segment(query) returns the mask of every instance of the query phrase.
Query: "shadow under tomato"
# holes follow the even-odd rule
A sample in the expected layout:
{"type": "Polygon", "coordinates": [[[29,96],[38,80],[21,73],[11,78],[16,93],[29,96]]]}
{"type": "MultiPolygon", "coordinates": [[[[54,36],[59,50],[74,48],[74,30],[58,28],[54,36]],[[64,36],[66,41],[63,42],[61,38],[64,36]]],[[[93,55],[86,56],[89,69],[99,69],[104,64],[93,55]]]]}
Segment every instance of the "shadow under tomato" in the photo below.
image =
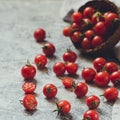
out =
{"type": "Polygon", "coordinates": [[[37,109],[30,111],[25,109],[24,112],[27,114],[32,116],[37,110],[37,109]]]}
{"type": "Polygon", "coordinates": [[[61,114],[58,116],[57,117],[61,120],[73,120],[73,118],[71,114],[69,113],[67,114],[61,114]]]}

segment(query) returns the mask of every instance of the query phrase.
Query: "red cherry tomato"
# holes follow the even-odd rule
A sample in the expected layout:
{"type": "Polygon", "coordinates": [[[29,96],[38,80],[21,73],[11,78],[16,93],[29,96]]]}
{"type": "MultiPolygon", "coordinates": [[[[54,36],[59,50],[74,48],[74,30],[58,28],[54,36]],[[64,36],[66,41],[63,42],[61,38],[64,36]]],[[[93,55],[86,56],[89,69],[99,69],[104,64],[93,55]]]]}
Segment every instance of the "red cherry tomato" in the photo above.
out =
{"type": "Polygon", "coordinates": [[[63,84],[65,88],[72,88],[74,84],[74,80],[72,78],[68,77],[65,77],[60,80],[62,80],[62,84],[63,84]]]}
{"type": "Polygon", "coordinates": [[[93,28],[96,34],[102,36],[106,34],[107,30],[105,23],[106,22],[101,21],[99,22],[97,22],[93,28]]]}
{"type": "Polygon", "coordinates": [[[94,95],[90,95],[92,96],[88,96],[86,99],[86,105],[87,105],[89,109],[95,109],[100,105],[100,101],[99,97],[98,97],[94,95]]]}
{"type": "Polygon", "coordinates": [[[103,94],[107,101],[115,101],[118,97],[118,93],[119,95],[118,89],[114,87],[109,87],[111,88],[108,88],[104,90],[104,94],[103,94]]]}
{"type": "Polygon", "coordinates": [[[53,56],[56,50],[54,45],[51,43],[46,43],[42,48],[44,54],[48,57],[49,57],[53,56]]]}
{"type": "Polygon", "coordinates": [[[114,62],[107,62],[104,66],[105,70],[110,74],[116,71],[118,71],[118,65],[114,62]]]}
{"type": "Polygon", "coordinates": [[[67,26],[69,27],[65,27],[62,32],[65,37],[70,37],[72,34],[72,30],[71,26],[67,26]]]}
{"type": "Polygon", "coordinates": [[[39,28],[35,30],[34,33],[34,37],[37,43],[38,42],[42,42],[46,37],[46,33],[44,29],[43,28],[39,28]]]}
{"type": "Polygon", "coordinates": [[[77,54],[73,51],[69,49],[67,49],[67,50],[63,55],[63,60],[66,62],[75,62],[77,58],[77,54]]]}
{"type": "Polygon", "coordinates": [[[22,67],[21,72],[22,75],[25,80],[32,79],[35,77],[36,73],[36,68],[28,62],[27,63],[26,65],[22,67]]]}
{"type": "Polygon", "coordinates": [[[53,66],[53,70],[56,75],[59,76],[63,75],[65,72],[65,64],[62,62],[57,62],[59,63],[55,63],[53,66]]]}
{"type": "Polygon", "coordinates": [[[110,75],[110,79],[114,86],[120,86],[120,71],[116,71],[114,72],[110,75]]]}
{"type": "Polygon", "coordinates": [[[96,85],[100,87],[104,87],[107,86],[110,80],[110,75],[105,71],[101,71],[103,72],[98,72],[95,76],[94,80],[96,85]]]}
{"type": "Polygon", "coordinates": [[[78,12],[74,12],[72,15],[72,19],[75,23],[79,23],[82,19],[83,17],[82,13],[78,12]]]}
{"type": "Polygon", "coordinates": [[[88,87],[86,83],[80,82],[76,84],[74,92],[78,98],[84,97],[87,93],[88,91],[88,87]]]}
{"type": "Polygon", "coordinates": [[[22,84],[22,88],[25,93],[28,94],[34,93],[34,92],[36,88],[36,84],[32,82],[25,82],[22,84]]]}
{"type": "Polygon", "coordinates": [[[25,96],[22,101],[23,106],[28,110],[31,111],[35,110],[37,106],[37,101],[34,95],[30,94],[29,94],[25,95],[25,96]]]}
{"type": "Polygon", "coordinates": [[[58,111],[58,114],[68,114],[69,113],[71,109],[71,105],[69,101],[65,100],[62,100],[58,102],[57,105],[57,110],[54,111],[58,111]]]}
{"type": "Polygon", "coordinates": [[[46,98],[50,99],[55,97],[57,93],[57,87],[53,84],[46,84],[43,88],[43,93],[46,97],[46,98]]]}
{"type": "Polygon", "coordinates": [[[89,83],[93,82],[94,78],[96,74],[96,71],[92,68],[85,68],[83,69],[81,74],[83,79],[87,82],[89,83]]]}
{"type": "Polygon", "coordinates": [[[83,16],[87,18],[91,18],[94,12],[95,11],[93,7],[86,7],[83,11],[83,16]]]}
{"type": "Polygon", "coordinates": [[[88,30],[85,32],[85,36],[89,39],[91,39],[94,35],[94,31],[92,30],[88,30]]]}
{"type": "Polygon", "coordinates": [[[98,57],[93,60],[93,65],[97,72],[101,71],[103,68],[103,67],[106,63],[106,59],[102,57],[98,57]]]}
{"type": "Polygon", "coordinates": [[[68,62],[65,66],[67,72],[72,75],[75,75],[78,69],[78,65],[76,63],[72,62],[68,62]]]}
{"type": "Polygon", "coordinates": [[[47,57],[46,56],[42,54],[38,54],[36,57],[35,55],[34,62],[36,65],[38,69],[42,69],[46,66],[47,62],[47,57]]]}
{"type": "Polygon", "coordinates": [[[83,120],[99,120],[99,115],[97,111],[93,110],[89,110],[85,112],[83,116],[83,120]]]}

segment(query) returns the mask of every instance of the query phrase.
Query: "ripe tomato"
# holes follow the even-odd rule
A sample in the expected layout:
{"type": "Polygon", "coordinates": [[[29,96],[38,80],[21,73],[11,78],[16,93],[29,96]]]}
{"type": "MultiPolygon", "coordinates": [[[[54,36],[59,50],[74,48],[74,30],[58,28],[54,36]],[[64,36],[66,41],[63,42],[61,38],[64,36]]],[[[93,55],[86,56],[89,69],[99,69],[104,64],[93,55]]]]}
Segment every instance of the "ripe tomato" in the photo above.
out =
{"type": "Polygon", "coordinates": [[[92,30],[88,30],[85,32],[85,36],[89,39],[91,39],[94,35],[94,31],[92,30]]]}
{"type": "Polygon", "coordinates": [[[74,92],[78,98],[84,97],[87,93],[88,91],[88,87],[86,83],[80,82],[76,84],[74,92]]]}
{"type": "Polygon", "coordinates": [[[107,30],[105,23],[106,22],[101,21],[99,22],[97,22],[93,28],[96,34],[102,36],[106,34],[107,30]]]}
{"type": "Polygon", "coordinates": [[[72,31],[79,31],[80,29],[80,28],[79,24],[78,24],[74,22],[71,24],[72,31]]]}
{"type": "Polygon", "coordinates": [[[94,12],[95,11],[93,7],[86,7],[83,11],[83,16],[87,18],[91,18],[94,12]]]}
{"type": "Polygon", "coordinates": [[[93,37],[92,42],[92,47],[94,48],[100,45],[104,42],[104,40],[101,36],[97,35],[93,37]]]}
{"type": "Polygon", "coordinates": [[[59,76],[63,75],[65,72],[65,64],[62,62],[58,62],[53,65],[53,70],[56,75],[59,76]]]}
{"type": "Polygon", "coordinates": [[[35,77],[36,73],[36,68],[27,61],[27,64],[26,65],[22,67],[21,72],[22,75],[25,80],[32,79],[35,77]]]}
{"type": "Polygon", "coordinates": [[[96,71],[92,68],[85,68],[83,69],[81,74],[83,79],[87,82],[89,83],[93,82],[94,78],[96,74],[96,71]]]}
{"type": "Polygon", "coordinates": [[[100,105],[100,101],[99,97],[98,97],[94,95],[90,95],[92,96],[88,96],[86,99],[86,105],[87,105],[89,109],[95,109],[100,105]]]}
{"type": "Polygon", "coordinates": [[[114,62],[108,62],[104,65],[104,69],[110,74],[116,71],[118,71],[118,65],[114,62]]]}
{"type": "Polygon", "coordinates": [[[72,15],[72,19],[75,23],[79,23],[82,19],[83,17],[82,13],[78,12],[74,12],[72,15]]]}
{"type": "Polygon", "coordinates": [[[25,82],[22,84],[22,88],[25,93],[28,94],[34,93],[34,92],[36,88],[36,84],[32,82],[25,82]]]}
{"type": "Polygon", "coordinates": [[[53,84],[46,84],[43,88],[43,93],[46,97],[46,98],[50,99],[55,97],[57,93],[57,87],[53,84]]]}
{"type": "Polygon", "coordinates": [[[83,116],[83,120],[99,120],[99,115],[97,111],[93,110],[89,110],[85,112],[83,116]]]}
{"type": "Polygon", "coordinates": [[[75,83],[73,79],[69,77],[65,77],[60,80],[62,80],[62,84],[63,84],[65,88],[72,88],[75,83]]]}
{"type": "Polygon", "coordinates": [[[103,67],[106,63],[106,59],[102,57],[98,57],[93,60],[93,65],[97,72],[101,71],[103,68],[103,67]]]}
{"type": "Polygon", "coordinates": [[[46,37],[46,33],[44,29],[43,28],[39,28],[35,30],[34,33],[34,37],[37,43],[38,42],[42,42],[46,37]]]}
{"type": "Polygon", "coordinates": [[[48,57],[50,57],[54,55],[55,51],[56,50],[54,45],[51,43],[46,43],[42,48],[44,54],[48,57]]]}
{"type": "Polygon", "coordinates": [[[68,114],[69,113],[71,109],[71,105],[69,101],[65,100],[62,100],[58,102],[57,105],[57,110],[54,111],[58,111],[58,115],[61,114],[68,114]]]}
{"type": "Polygon", "coordinates": [[[69,74],[74,75],[75,75],[78,69],[78,65],[76,63],[72,62],[68,62],[65,66],[66,69],[69,74]]]}
{"type": "Polygon", "coordinates": [[[42,69],[46,66],[47,62],[47,57],[46,56],[42,54],[38,54],[36,57],[35,55],[34,62],[36,65],[38,69],[42,69]]]}
{"type": "Polygon", "coordinates": [[[31,111],[35,110],[37,106],[37,101],[34,95],[30,94],[29,94],[25,95],[25,96],[22,101],[23,106],[28,110],[31,111]]]}
{"type": "Polygon", "coordinates": [[[67,26],[69,27],[65,27],[62,32],[65,37],[70,37],[72,34],[72,30],[71,26],[67,26]]]}
{"type": "Polygon", "coordinates": [[[120,71],[116,71],[114,72],[110,75],[110,79],[114,86],[120,86],[120,71]]]}
{"type": "Polygon", "coordinates": [[[105,71],[101,71],[103,72],[98,72],[95,76],[94,80],[96,85],[100,87],[104,87],[107,86],[110,80],[110,75],[105,71]]]}
{"type": "Polygon", "coordinates": [[[118,89],[114,87],[109,87],[111,88],[108,88],[104,90],[104,95],[103,93],[104,97],[108,100],[106,101],[115,101],[118,97],[118,93],[119,95],[118,89]]]}
{"type": "Polygon", "coordinates": [[[67,49],[67,50],[63,55],[63,60],[66,62],[75,62],[77,58],[77,54],[73,51],[69,49],[67,49]]]}
{"type": "Polygon", "coordinates": [[[89,38],[85,37],[85,39],[84,37],[81,43],[81,47],[86,50],[89,50],[91,47],[91,42],[89,38]]]}

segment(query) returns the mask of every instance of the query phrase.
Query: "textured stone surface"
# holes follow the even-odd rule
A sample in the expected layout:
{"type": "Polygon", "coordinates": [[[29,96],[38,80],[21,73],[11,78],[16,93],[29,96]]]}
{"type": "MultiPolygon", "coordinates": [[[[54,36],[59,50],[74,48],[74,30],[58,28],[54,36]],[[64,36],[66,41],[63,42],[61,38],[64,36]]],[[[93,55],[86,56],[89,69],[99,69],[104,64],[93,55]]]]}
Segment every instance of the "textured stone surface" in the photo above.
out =
{"type": "MultiPolygon", "coordinates": [[[[66,48],[70,47],[77,52],[78,56],[77,62],[79,66],[79,70],[77,74],[77,77],[73,77],[76,82],[84,80],[81,79],[80,72],[83,67],[92,66],[92,58],[89,56],[81,56],[75,49],[72,45],[71,41],[63,36],[62,35],[62,29],[67,25],[62,20],[60,16],[60,9],[62,5],[62,0],[0,0],[0,64],[1,68],[0,73],[0,82],[1,80],[0,89],[0,120],[78,120],[82,119],[82,115],[87,109],[84,102],[85,98],[77,99],[73,92],[68,90],[65,90],[61,83],[60,79],[56,77],[52,70],[53,64],[58,61],[62,61],[62,55],[66,49],[66,48]],[[37,83],[36,96],[38,101],[38,105],[37,110],[32,113],[26,111],[20,103],[19,101],[24,97],[24,93],[21,88],[22,83],[24,82],[22,78],[20,72],[21,68],[25,63],[28,58],[32,63],[34,58],[37,54],[42,53],[41,47],[44,43],[39,44],[34,41],[33,34],[34,30],[39,27],[43,27],[50,36],[46,38],[46,40],[55,44],[56,50],[55,57],[48,60],[47,69],[48,67],[48,73],[45,71],[37,71],[37,74],[35,78],[37,83]],[[56,117],[56,113],[51,112],[56,108],[55,101],[65,99],[70,101],[72,105],[72,109],[69,115],[62,117],[56,117]],[[48,83],[54,83],[58,88],[58,93],[55,99],[48,100],[43,96],[42,91],[43,86],[48,83]]],[[[100,114],[100,120],[112,120],[112,111],[113,105],[106,103],[102,102],[98,110],[100,114]]],[[[89,91],[87,96],[93,94],[100,95],[103,91],[103,89],[98,88],[95,86],[89,86],[89,91]]]]}

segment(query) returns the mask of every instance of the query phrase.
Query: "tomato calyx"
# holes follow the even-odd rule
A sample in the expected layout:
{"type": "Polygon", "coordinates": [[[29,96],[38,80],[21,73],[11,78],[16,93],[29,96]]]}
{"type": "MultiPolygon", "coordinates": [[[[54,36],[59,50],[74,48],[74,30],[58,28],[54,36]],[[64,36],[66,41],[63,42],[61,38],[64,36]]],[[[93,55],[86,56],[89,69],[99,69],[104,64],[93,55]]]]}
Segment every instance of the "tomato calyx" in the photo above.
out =
{"type": "Polygon", "coordinates": [[[99,103],[96,101],[94,101],[90,103],[91,108],[90,106],[89,109],[91,109],[96,106],[98,106],[99,103]]]}
{"type": "Polygon", "coordinates": [[[82,120],[91,120],[91,118],[92,117],[88,116],[84,119],[82,120]]]}

